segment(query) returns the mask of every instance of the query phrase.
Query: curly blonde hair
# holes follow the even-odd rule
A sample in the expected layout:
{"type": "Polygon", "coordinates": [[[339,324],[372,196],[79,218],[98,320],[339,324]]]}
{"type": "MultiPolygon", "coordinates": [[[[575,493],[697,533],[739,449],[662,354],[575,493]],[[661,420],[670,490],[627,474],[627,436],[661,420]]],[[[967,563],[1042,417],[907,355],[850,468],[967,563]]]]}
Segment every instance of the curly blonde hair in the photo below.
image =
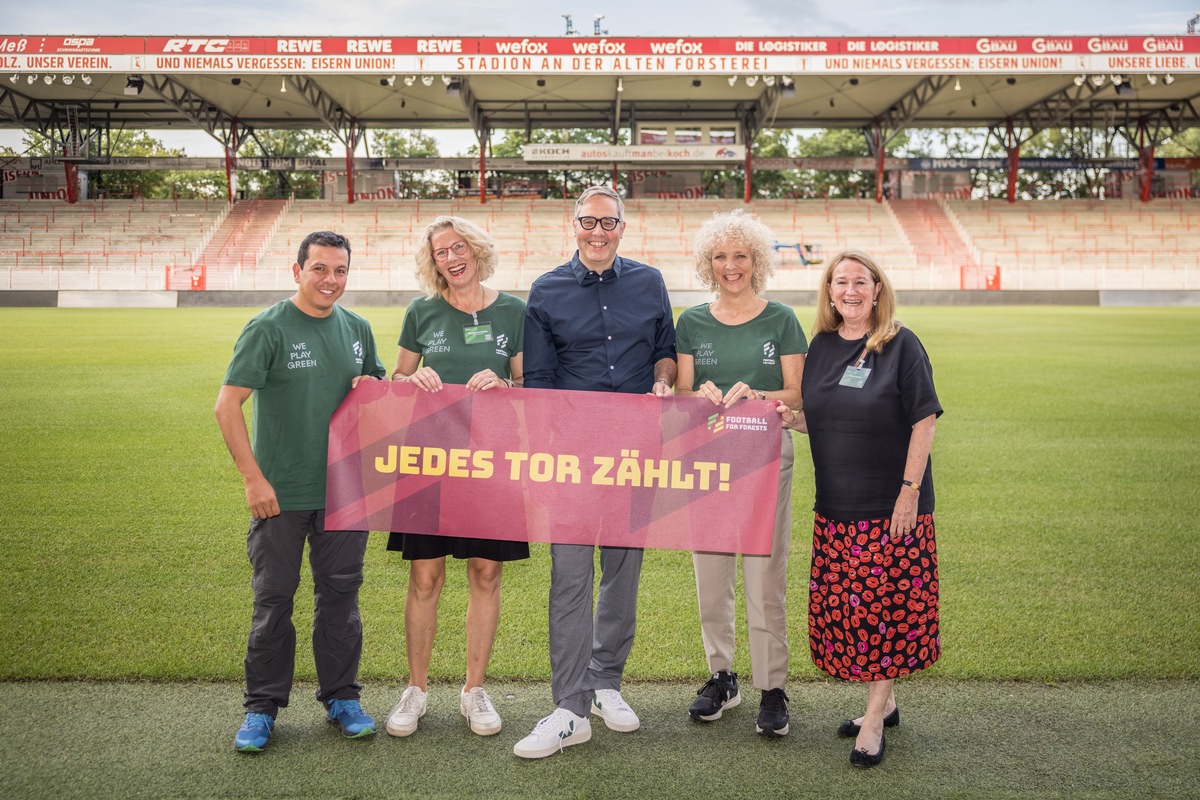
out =
{"type": "Polygon", "coordinates": [[[694,241],[695,273],[701,284],[711,291],[718,292],[718,284],[714,275],[711,263],[713,252],[719,244],[740,244],[749,249],[754,269],[751,278],[751,287],[754,294],[759,294],[774,271],[779,259],[772,245],[776,238],[774,233],[764,224],[740,208],[727,212],[715,213],[698,231],[694,241]]]}
{"type": "Polygon", "coordinates": [[[426,295],[432,298],[438,296],[448,288],[448,282],[437,269],[431,243],[432,237],[442,230],[452,228],[470,247],[476,260],[477,270],[480,282],[487,280],[495,271],[497,255],[494,241],[488,233],[473,222],[457,216],[441,215],[429,224],[423,233],[415,256],[416,264],[416,276],[426,295]]]}
{"type": "Polygon", "coordinates": [[[811,335],[836,331],[844,320],[832,303],[830,289],[834,272],[839,265],[847,261],[857,262],[866,268],[880,289],[876,302],[871,311],[871,324],[866,348],[871,352],[881,352],[883,346],[893,338],[902,326],[901,322],[895,319],[896,305],[896,294],[888,278],[871,256],[862,251],[848,250],[836,254],[826,266],[819,281],[816,321],[811,335]]]}

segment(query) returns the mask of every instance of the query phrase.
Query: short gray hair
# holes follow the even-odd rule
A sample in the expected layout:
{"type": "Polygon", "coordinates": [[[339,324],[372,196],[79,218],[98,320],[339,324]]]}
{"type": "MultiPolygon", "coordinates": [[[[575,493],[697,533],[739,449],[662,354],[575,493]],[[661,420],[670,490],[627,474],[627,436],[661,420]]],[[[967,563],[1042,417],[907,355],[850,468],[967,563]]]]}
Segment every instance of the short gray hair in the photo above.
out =
{"type": "Polygon", "coordinates": [[[612,199],[617,203],[618,209],[618,215],[621,220],[624,220],[625,210],[623,201],[619,193],[610,187],[601,185],[597,185],[588,188],[583,191],[575,203],[573,217],[578,217],[580,209],[586,201],[595,196],[599,195],[612,199]]]}

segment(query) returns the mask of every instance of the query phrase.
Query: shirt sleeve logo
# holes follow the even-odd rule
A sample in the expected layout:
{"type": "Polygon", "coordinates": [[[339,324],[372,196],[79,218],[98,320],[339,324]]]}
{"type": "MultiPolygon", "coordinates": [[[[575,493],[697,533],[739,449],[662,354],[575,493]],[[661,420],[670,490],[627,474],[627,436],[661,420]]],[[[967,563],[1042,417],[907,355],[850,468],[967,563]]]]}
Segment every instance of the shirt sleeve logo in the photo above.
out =
{"type": "Polygon", "coordinates": [[[776,362],[775,356],[778,348],[774,342],[769,341],[763,344],[763,365],[770,366],[774,366],[776,362]]]}

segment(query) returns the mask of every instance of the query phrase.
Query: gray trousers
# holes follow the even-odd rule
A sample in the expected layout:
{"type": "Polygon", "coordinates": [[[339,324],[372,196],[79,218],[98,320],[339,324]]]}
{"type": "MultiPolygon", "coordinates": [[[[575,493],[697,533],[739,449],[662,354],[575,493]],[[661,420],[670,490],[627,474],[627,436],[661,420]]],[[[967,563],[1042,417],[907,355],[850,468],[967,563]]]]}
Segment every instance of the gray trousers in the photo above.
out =
{"type": "Polygon", "coordinates": [[[265,519],[253,518],[247,538],[247,551],[253,570],[253,618],[244,662],[246,683],[244,706],[247,710],[275,715],[277,708],[287,707],[294,674],[296,633],[292,618],[294,596],[298,587],[305,541],[309,543],[309,560],[314,582],[314,612],[312,644],[318,680],[317,700],[358,698],[362,687],[356,680],[362,648],[362,628],[357,598],[363,578],[363,564],[368,535],[365,531],[324,531],[325,510],[310,511],[285,511],[279,516],[265,519]]]}
{"type": "Polygon", "coordinates": [[[552,568],[549,601],[549,635],[553,698],[557,706],[581,716],[588,715],[594,691],[598,689],[620,689],[622,674],[635,634],[637,593],[643,554],[641,549],[600,547],[601,580],[593,617],[594,546],[553,544],[551,548],[552,568]]]}
{"type": "MultiPolygon", "coordinates": [[[[782,436],[779,482],[771,552],[770,556],[742,555],[742,564],[753,687],[760,690],[783,688],[788,674],[788,644],[786,610],[787,568],[790,543],[792,512],[791,495],[794,449],[790,432],[784,429],[782,436]]],[[[710,673],[733,669],[736,634],[735,589],[737,555],[710,553],[695,553],[693,557],[698,595],[702,637],[710,673]]]]}

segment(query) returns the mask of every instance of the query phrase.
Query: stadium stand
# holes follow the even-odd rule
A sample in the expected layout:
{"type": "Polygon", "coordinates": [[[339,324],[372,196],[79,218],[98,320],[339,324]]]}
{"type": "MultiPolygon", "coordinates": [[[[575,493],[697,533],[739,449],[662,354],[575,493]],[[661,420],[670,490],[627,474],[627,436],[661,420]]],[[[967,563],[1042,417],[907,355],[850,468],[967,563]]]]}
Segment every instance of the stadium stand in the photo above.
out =
{"type": "Polygon", "coordinates": [[[1025,201],[1014,203],[975,201],[940,201],[979,264],[1000,266],[1007,289],[1159,289],[1185,287],[1200,274],[1200,207],[1194,200],[1160,199],[1148,204],[1132,200],[1104,200],[1025,201]]]}
{"type": "MultiPolygon", "coordinates": [[[[354,245],[355,290],[417,291],[413,257],[422,228],[440,214],[458,214],[479,222],[495,237],[500,257],[492,286],[511,291],[526,291],[534,279],[574,250],[570,201],[520,198],[479,203],[473,198],[453,200],[372,201],[242,201],[231,206],[210,201],[96,201],[70,205],[57,201],[0,202],[0,289],[192,289],[203,274],[204,288],[230,290],[288,289],[292,284],[289,266],[304,235],[315,229],[334,229],[348,236],[354,245]]],[[[861,249],[878,257],[899,289],[985,288],[963,285],[962,274],[1002,272],[1006,289],[1156,289],[1182,286],[1200,272],[1200,217],[1195,200],[1161,199],[1148,204],[1127,200],[1018,201],[907,200],[878,203],[867,200],[766,200],[748,207],[772,229],[780,242],[816,245],[827,257],[845,248],[861,249]]],[[[743,206],[739,201],[634,199],[627,201],[628,225],[621,253],[661,268],[672,290],[700,290],[690,259],[694,233],[713,212],[743,206]]],[[[780,266],[767,289],[814,290],[822,266],[803,264],[794,249],[780,250],[780,266]]]]}
{"type": "Polygon", "coordinates": [[[230,207],[225,203],[205,200],[100,200],[72,205],[59,201],[0,202],[0,263],[4,268],[1,287],[9,289],[64,289],[68,290],[111,289],[161,290],[171,280],[170,275],[174,270],[192,268],[205,242],[230,207]]]}

